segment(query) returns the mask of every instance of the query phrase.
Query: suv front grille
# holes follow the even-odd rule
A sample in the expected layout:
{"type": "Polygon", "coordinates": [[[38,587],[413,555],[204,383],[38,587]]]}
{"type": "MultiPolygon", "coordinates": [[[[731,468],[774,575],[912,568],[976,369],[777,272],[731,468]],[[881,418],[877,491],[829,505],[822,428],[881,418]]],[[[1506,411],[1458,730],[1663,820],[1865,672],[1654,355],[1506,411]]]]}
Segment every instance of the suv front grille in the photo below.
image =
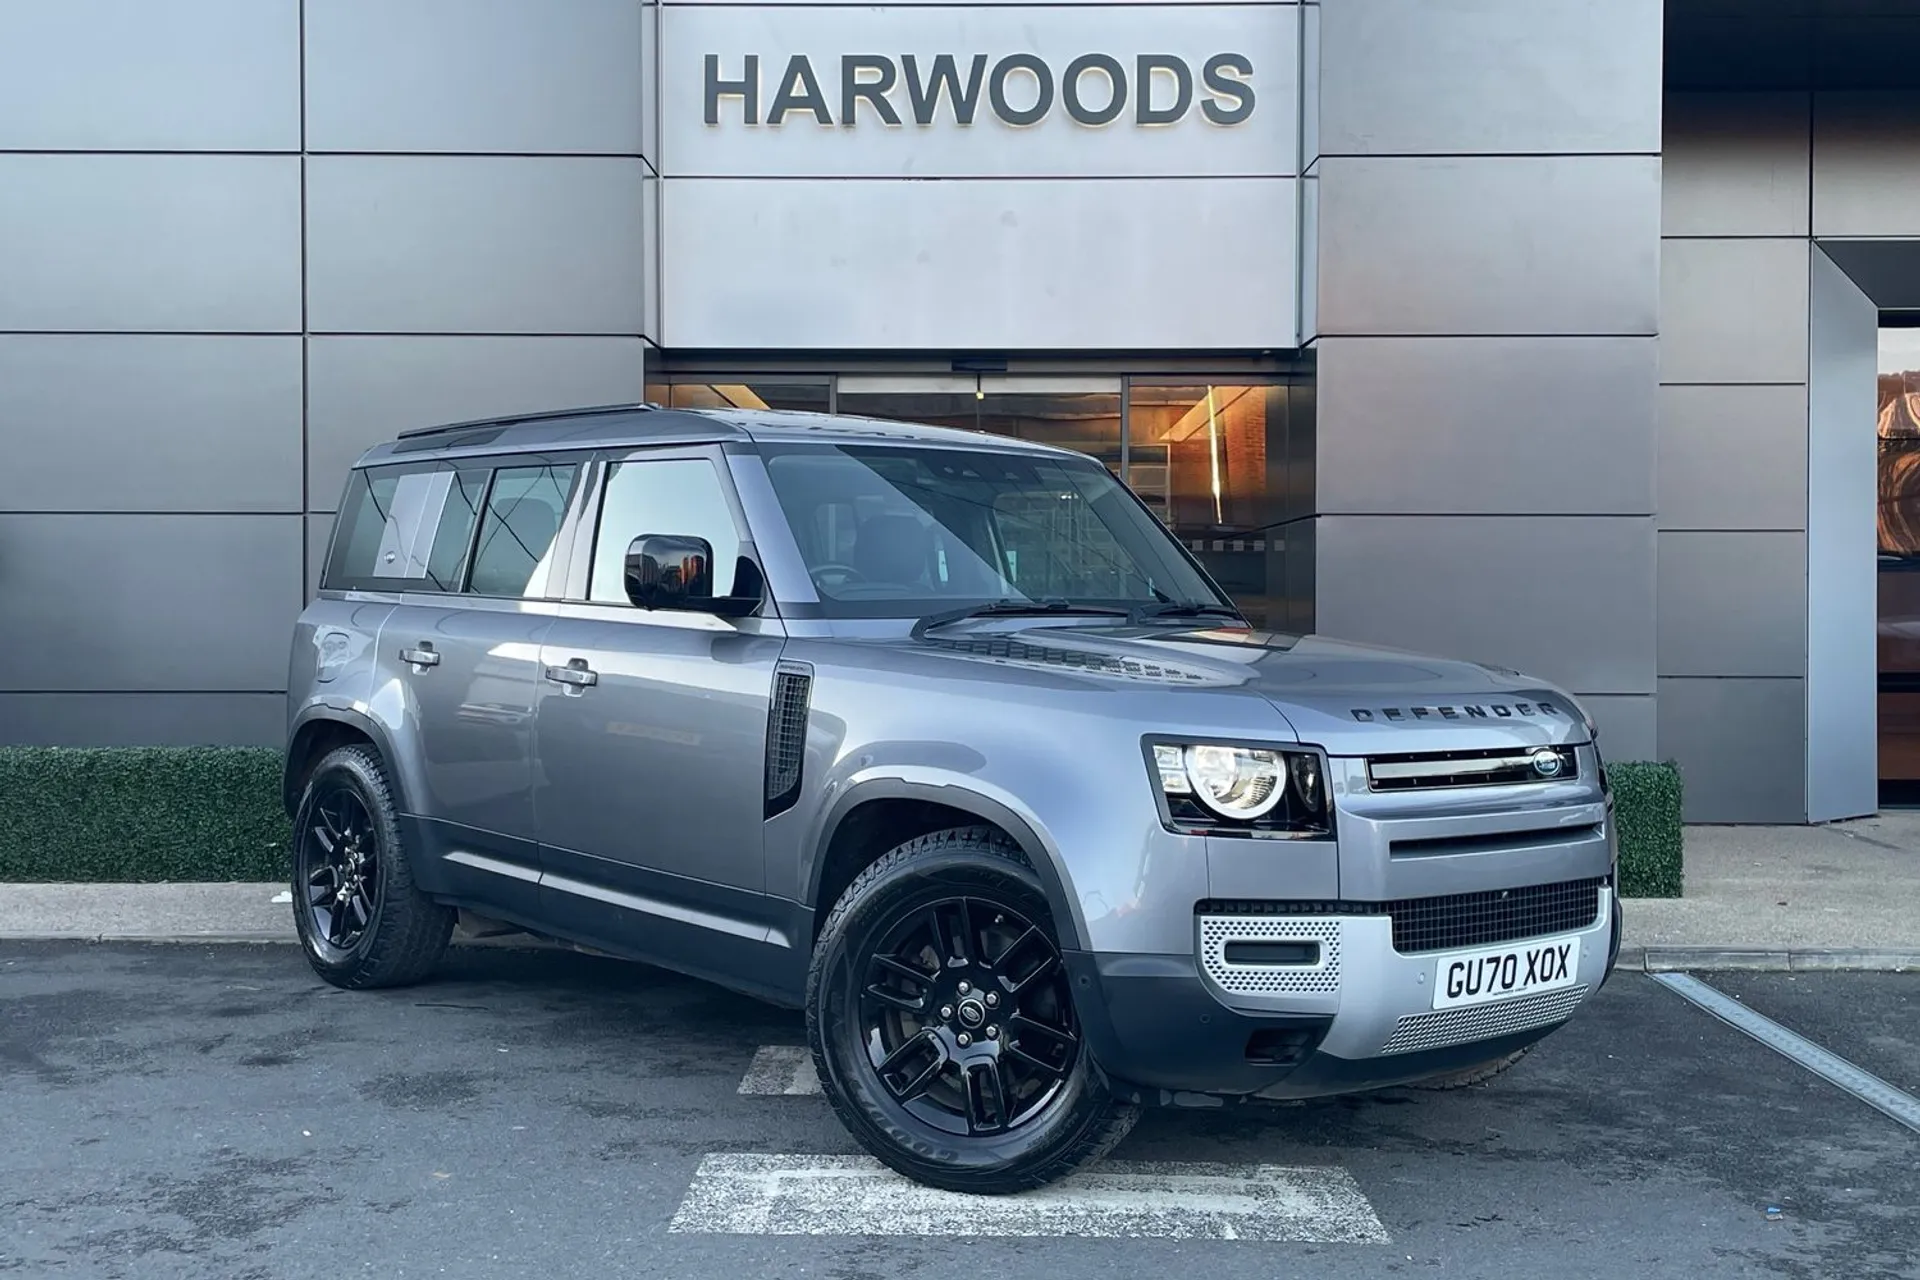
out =
{"type": "Polygon", "coordinates": [[[1443,788],[1498,786],[1570,781],[1579,776],[1578,755],[1572,747],[1506,748],[1489,750],[1421,753],[1371,757],[1367,762],[1369,789],[1376,792],[1416,791],[1443,788]]]}
{"type": "Polygon", "coordinates": [[[1390,916],[1394,949],[1404,955],[1493,945],[1593,927],[1600,915],[1600,890],[1611,882],[1604,876],[1577,881],[1384,902],[1308,901],[1203,901],[1197,909],[1199,915],[1390,916]]]}

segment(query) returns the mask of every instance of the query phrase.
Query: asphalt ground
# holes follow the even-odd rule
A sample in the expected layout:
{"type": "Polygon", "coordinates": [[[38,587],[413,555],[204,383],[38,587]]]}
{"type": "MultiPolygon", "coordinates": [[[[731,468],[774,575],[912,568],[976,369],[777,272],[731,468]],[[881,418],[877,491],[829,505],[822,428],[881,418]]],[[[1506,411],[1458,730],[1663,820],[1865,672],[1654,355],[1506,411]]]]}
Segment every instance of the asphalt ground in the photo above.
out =
{"type": "MultiPolygon", "coordinates": [[[[1205,1273],[1222,1277],[1441,1275],[1496,1277],[1920,1276],[1920,1136],[1640,974],[1621,972],[1574,1021],[1493,1084],[1449,1095],[1400,1091],[1279,1108],[1150,1113],[1093,1182],[1050,1198],[975,1208],[873,1173],[784,1047],[804,1043],[800,1016],[657,970],[558,951],[456,948],[433,983],[398,992],[341,993],[316,981],[290,946],[0,943],[0,1273],[50,1277],[653,1276],[680,1278],[1038,1276],[1064,1280],[1205,1273]]],[[[1920,1085],[1920,974],[1701,974],[1715,986],[1902,1088],[1920,1085]]]]}

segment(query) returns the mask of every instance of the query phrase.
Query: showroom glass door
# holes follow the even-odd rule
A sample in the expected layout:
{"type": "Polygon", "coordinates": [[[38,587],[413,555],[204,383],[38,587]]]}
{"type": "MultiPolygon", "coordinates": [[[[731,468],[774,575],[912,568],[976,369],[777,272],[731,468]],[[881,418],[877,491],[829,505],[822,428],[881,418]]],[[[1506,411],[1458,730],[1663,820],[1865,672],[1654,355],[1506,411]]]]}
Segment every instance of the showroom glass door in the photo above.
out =
{"type": "Polygon", "coordinates": [[[987,376],[913,377],[863,377],[847,375],[837,379],[836,412],[976,430],[1078,450],[1099,459],[1119,477],[1124,471],[1122,379],[987,376]]]}

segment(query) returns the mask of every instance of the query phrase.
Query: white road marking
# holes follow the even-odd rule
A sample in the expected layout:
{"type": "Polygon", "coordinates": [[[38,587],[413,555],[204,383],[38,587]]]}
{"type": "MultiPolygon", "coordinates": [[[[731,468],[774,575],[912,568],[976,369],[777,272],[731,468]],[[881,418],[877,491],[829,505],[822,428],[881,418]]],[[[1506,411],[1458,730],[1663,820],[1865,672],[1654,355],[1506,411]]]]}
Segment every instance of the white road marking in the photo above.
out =
{"type": "Polygon", "coordinates": [[[867,1157],[711,1154],[702,1159],[688,1193],[669,1227],[672,1232],[779,1235],[821,1235],[1152,1238],[1324,1243],[1387,1243],[1391,1240],[1365,1196],[1344,1168],[1102,1161],[1044,1189],[1013,1196],[971,1196],[937,1190],[908,1180],[867,1157]]]}
{"type": "Polygon", "coordinates": [[[1649,975],[1679,995],[1910,1128],[1920,1133],[1920,1099],[1826,1050],[1692,976],[1674,971],[1649,975]]]}
{"type": "Polygon", "coordinates": [[[770,1095],[821,1095],[822,1091],[810,1051],[805,1046],[761,1046],[757,1050],[750,1066],[738,1089],[739,1094],[770,1095]]]}

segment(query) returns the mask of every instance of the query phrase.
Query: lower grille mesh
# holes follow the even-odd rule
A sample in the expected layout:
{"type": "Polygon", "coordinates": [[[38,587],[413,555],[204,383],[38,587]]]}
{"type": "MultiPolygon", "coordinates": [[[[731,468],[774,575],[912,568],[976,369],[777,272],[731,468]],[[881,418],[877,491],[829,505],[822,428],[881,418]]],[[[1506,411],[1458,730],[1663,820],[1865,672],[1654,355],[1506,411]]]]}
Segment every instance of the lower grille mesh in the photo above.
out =
{"type": "Polygon", "coordinates": [[[1210,900],[1198,903],[1198,914],[1205,916],[1390,916],[1395,951],[1406,954],[1479,947],[1590,928],[1600,919],[1600,891],[1611,883],[1608,876],[1582,880],[1387,902],[1210,900]]]}
{"type": "Polygon", "coordinates": [[[1585,997],[1590,986],[1582,985],[1515,999],[1401,1017],[1380,1052],[1387,1055],[1433,1049],[1535,1029],[1566,1020],[1585,997]]]}

